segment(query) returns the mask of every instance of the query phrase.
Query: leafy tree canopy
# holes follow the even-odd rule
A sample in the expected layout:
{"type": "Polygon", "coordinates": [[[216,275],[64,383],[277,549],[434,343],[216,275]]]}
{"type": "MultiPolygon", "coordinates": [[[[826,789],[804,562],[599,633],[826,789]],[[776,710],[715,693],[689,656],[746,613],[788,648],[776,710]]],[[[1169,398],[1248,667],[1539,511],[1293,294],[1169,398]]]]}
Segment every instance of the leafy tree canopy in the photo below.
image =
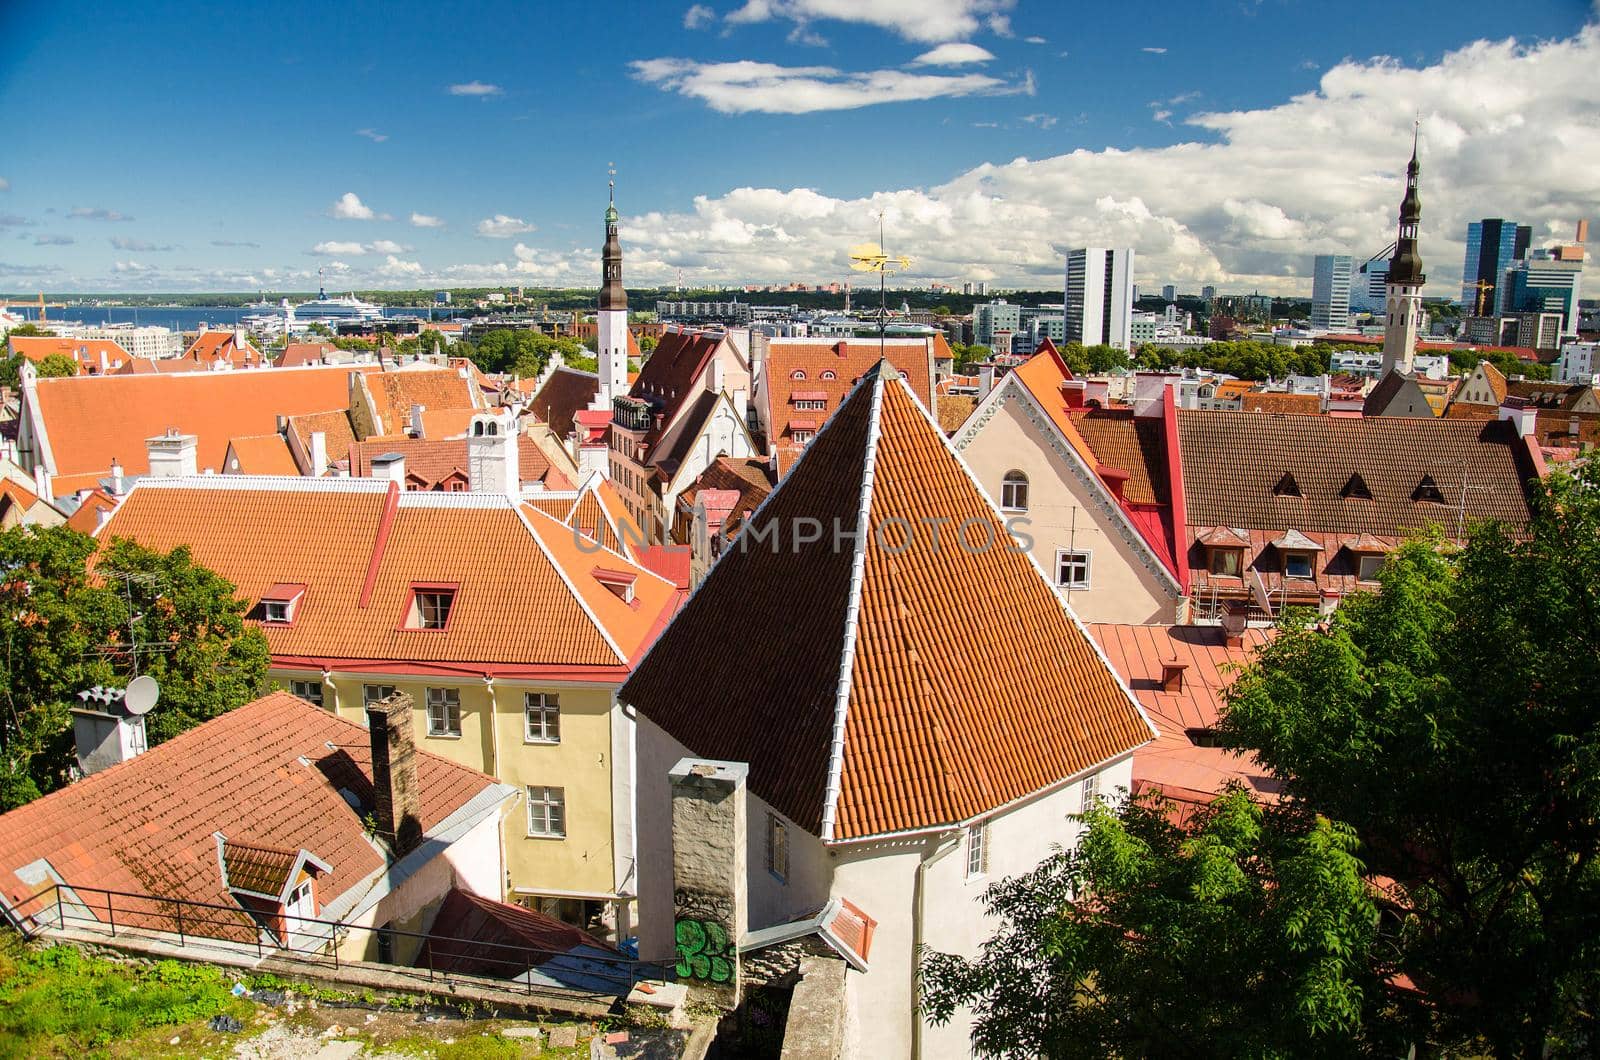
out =
{"type": "Polygon", "coordinates": [[[536,377],[553,354],[560,353],[567,362],[583,354],[583,348],[577,340],[570,338],[555,338],[531,331],[505,329],[490,331],[474,340],[464,351],[482,371],[494,373],[513,372],[522,377],[536,377]]]}
{"type": "Polygon", "coordinates": [[[65,353],[53,352],[40,359],[36,366],[39,376],[45,378],[54,378],[74,376],[78,374],[78,366],[76,361],[65,353]]]}
{"type": "Polygon", "coordinates": [[[163,648],[137,654],[137,671],[153,676],[162,686],[161,699],[146,720],[148,739],[157,743],[246,702],[264,688],[268,662],[267,644],[259,631],[244,626],[245,603],[236,598],[233,586],[216,574],[193,563],[186,548],[164,555],[126,541],[115,541],[96,557],[96,541],[67,528],[16,527],[0,534],[0,755],[0,808],[8,809],[65,784],[74,761],[70,711],[78,692],[95,685],[122,686],[134,672],[136,660],[127,647],[132,641],[163,648]]]}

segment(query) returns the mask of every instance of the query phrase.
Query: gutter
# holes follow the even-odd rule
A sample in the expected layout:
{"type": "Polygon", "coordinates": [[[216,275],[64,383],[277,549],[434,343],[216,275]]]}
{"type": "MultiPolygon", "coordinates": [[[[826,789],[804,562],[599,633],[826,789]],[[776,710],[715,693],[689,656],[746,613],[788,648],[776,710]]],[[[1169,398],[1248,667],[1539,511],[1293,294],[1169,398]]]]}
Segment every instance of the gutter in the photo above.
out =
{"type": "Polygon", "coordinates": [[[925,879],[927,870],[960,846],[961,831],[950,831],[941,834],[932,850],[925,853],[917,865],[914,881],[911,981],[912,1013],[911,1060],[920,1060],[922,1054],[923,1020],[920,1010],[920,960],[924,944],[924,925],[926,914],[926,886],[925,879]]]}

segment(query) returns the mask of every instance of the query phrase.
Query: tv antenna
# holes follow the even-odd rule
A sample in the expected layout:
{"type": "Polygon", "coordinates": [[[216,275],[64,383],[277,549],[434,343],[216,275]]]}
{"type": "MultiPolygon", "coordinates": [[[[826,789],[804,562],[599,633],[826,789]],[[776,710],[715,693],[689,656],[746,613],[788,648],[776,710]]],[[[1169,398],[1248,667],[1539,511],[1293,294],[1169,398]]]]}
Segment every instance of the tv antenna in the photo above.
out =
{"type": "MultiPolygon", "coordinates": [[[[139,680],[142,656],[174,651],[178,645],[170,642],[142,640],[137,627],[144,617],[143,613],[135,612],[131,588],[135,583],[145,586],[158,586],[161,580],[157,574],[128,571],[112,571],[100,570],[101,577],[121,580],[128,613],[126,642],[106,644],[87,653],[112,659],[127,659],[135,680],[139,680]]],[[[154,599],[158,600],[162,597],[158,591],[154,599]]]]}
{"type": "Polygon", "coordinates": [[[886,300],[886,275],[905,271],[913,263],[908,256],[890,256],[882,246],[884,238],[884,211],[877,211],[880,229],[880,238],[879,242],[858,244],[850,248],[850,266],[853,271],[878,273],[880,280],[880,305],[878,313],[880,340],[880,357],[884,357],[887,315],[886,300]]]}

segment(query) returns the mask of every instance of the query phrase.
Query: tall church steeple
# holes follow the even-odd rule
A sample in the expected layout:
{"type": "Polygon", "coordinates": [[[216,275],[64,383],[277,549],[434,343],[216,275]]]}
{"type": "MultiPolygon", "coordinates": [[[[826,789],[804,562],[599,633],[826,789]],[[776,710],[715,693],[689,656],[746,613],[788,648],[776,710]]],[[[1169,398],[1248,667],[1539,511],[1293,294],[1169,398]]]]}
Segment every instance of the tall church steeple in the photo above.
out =
{"type": "Polygon", "coordinates": [[[605,214],[606,236],[603,252],[602,287],[600,291],[598,305],[599,310],[627,310],[626,293],[622,283],[622,255],[618,231],[618,213],[614,203],[615,171],[611,169],[608,184],[609,203],[605,214]]]}
{"type": "Polygon", "coordinates": [[[619,237],[619,217],[614,198],[615,172],[614,167],[608,171],[608,206],[605,214],[606,236],[602,257],[602,286],[599,292],[596,318],[599,385],[592,408],[609,411],[614,400],[628,393],[628,357],[630,348],[627,299],[622,280],[622,254],[619,237]]]}
{"type": "Polygon", "coordinates": [[[1396,369],[1408,375],[1412,370],[1416,344],[1423,320],[1421,291],[1426,279],[1418,245],[1420,222],[1418,130],[1414,130],[1413,153],[1407,168],[1407,184],[1400,208],[1395,246],[1387,278],[1383,374],[1396,369]]]}

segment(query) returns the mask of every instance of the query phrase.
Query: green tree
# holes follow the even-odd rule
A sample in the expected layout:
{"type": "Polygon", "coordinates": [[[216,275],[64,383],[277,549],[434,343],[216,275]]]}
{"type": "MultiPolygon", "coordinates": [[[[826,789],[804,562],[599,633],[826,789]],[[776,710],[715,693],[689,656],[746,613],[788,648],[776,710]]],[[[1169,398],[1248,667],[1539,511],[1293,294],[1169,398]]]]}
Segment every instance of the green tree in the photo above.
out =
{"type": "Polygon", "coordinates": [[[655,350],[659,343],[659,339],[654,335],[646,334],[638,337],[638,342],[641,353],[647,355],[655,350]]]}
{"type": "Polygon", "coordinates": [[[6,333],[10,337],[55,337],[57,333],[34,323],[25,323],[11,329],[6,333]]]}
{"type": "Polygon", "coordinates": [[[74,376],[78,374],[78,364],[73,358],[65,354],[57,352],[52,352],[41,359],[36,365],[40,378],[57,378],[74,376]]]}
{"type": "Polygon", "coordinates": [[[1421,989],[1433,1024],[1427,1036],[1447,1049],[1489,1047],[1502,1058],[1587,1053],[1600,1030],[1600,713],[1600,467],[1592,463],[1573,476],[1557,474],[1535,491],[1530,532],[1521,536],[1496,523],[1475,527],[1459,554],[1448,553],[1438,538],[1412,541],[1391,558],[1380,575],[1381,594],[1352,596],[1323,624],[1286,628],[1234,685],[1222,735],[1283,778],[1289,798],[1354,826],[1371,870],[1397,881],[1396,917],[1385,941],[1401,970],[1421,989]]]}
{"type": "Polygon", "coordinates": [[[936,953],[922,962],[923,1014],[938,1024],[966,1005],[974,1010],[973,1050],[985,1056],[1346,1056],[1367,1047],[1366,1015],[1383,993],[1366,962],[1377,918],[1349,830],[1321,818],[1263,809],[1236,787],[1200,813],[1188,829],[1178,827],[1160,798],[1131,799],[1115,810],[1096,806],[1087,816],[1088,829],[1074,851],[1055,854],[1029,873],[991,886],[983,900],[1001,926],[974,960],[936,953]]]}
{"type": "Polygon", "coordinates": [[[146,721],[149,738],[156,743],[243,703],[264,689],[269,655],[263,635],[242,622],[247,605],[236,598],[232,584],[193,562],[185,548],[164,555],[123,540],[112,543],[96,556],[96,541],[65,527],[42,529],[17,527],[0,534],[0,670],[5,682],[0,698],[0,807],[10,808],[64,784],[73,761],[70,711],[78,692],[95,685],[120,686],[137,670],[155,677],[162,687],[161,699],[146,721]],[[133,642],[162,648],[132,655],[127,646],[133,642]]]}
{"type": "Polygon", "coordinates": [[[320,322],[311,322],[306,329],[309,335],[321,337],[333,337],[335,333],[332,329],[325,324],[320,322]]]}

